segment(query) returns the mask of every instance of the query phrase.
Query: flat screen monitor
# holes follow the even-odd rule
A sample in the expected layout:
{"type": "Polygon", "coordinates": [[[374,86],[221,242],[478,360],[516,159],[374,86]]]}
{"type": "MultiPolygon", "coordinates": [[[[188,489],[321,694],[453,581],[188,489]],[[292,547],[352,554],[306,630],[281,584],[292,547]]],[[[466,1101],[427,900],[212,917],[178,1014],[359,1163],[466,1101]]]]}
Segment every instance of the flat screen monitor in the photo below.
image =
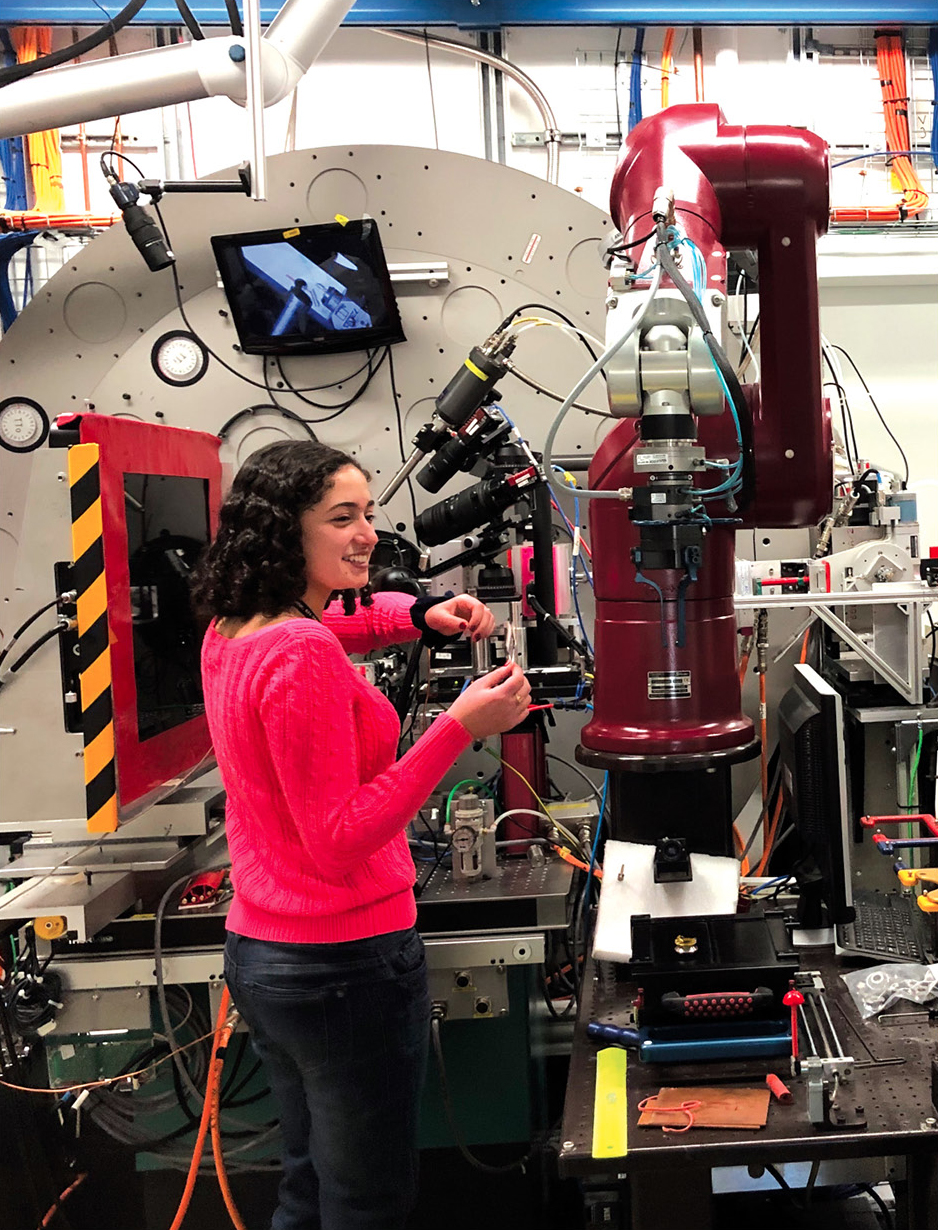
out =
{"type": "Polygon", "coordinates": [[[405,340],[395,297],[376,222],[371,218],[211,237],[214,252],[242,350],[253,355],[322,354],[371,349],[405,340]]]}
{"type": "Polygon", "coordinates": [[[846,750],[841,696],[810,666],[795,665],[795,684],[780,701],[778,712],[782,784],[788,799],[791,819],[800,841],[801,853],[793,871],[799,883],[799,922],[805,929],[854,921],[854,912],[849,856],[851,835],[845,759],[846,750]]]}
{"type": "Polygon", "coordinates": [[[196,477],[125,472],[124,477],[125,513],[127,529],[132,639],[138,739],[141,743],[205,713],[200,666],[201,639],[190,595],[190,574],[210,539],[209,481],[196,477]]]}
{"type": "Polygon", "coordinates": [[[211,743],[203,704],[199,666],[200,636],[189,598],[188,575],[197,557],[216,529],[221,498],[221,469],[218,438],[205,433],[161,426],[113,416],[91,414],[80,416],[80,441],[98,445],[103,555],[118,821],[124,823],[173,791],[198,768],[211,766],[211,743]]]}

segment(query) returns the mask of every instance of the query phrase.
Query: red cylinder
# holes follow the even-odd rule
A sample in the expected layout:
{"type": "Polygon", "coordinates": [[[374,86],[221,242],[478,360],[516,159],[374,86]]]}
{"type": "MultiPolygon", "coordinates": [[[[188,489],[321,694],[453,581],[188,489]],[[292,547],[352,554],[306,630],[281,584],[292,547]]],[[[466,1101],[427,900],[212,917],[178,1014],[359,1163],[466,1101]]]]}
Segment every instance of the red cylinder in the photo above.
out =
{"type": "MultiPolygon", "coordinates": [[[[679,638],[679,589],[683,571],[655,571],[651,576],[663,594],[638,580],[630,552],[639,542],[639,533],[622,502],[600,499],[589,502],[596,606],[594,713],[580,737],[586,757],[603,767],[617,767],[608,757],[695,757],[732,752],[754,743],[753,723],[741,713],[736,658],[736,621],[733,604],[734,578],[734,529],[716,525],[705,538],[703,563],[697,581],[685,587],[683,604],[684,636],[679,638]]],[[[604,473],[603,487],[633,486],[634,424],[622,423],[605,439],[594,459],[589,483],[604,473]]]]}
{"type": "MultiPolygon", "coordinates": [[[[519,726],[501,735],[501,756],[504,763],[501,782],[501,790],[505,812],[517,808],[541,812],[537,796],[543,799],[547,789],[546,761],[543,728],[539,715],[530,715],[519,726]]],[[[503,823],[500,836],[502,840],[525,840],[539,832],[538,820],[533,816],[509,817],[503,823]]],[[[526,847],[519,846],[508,853],[524,854],[526,847]]]]}

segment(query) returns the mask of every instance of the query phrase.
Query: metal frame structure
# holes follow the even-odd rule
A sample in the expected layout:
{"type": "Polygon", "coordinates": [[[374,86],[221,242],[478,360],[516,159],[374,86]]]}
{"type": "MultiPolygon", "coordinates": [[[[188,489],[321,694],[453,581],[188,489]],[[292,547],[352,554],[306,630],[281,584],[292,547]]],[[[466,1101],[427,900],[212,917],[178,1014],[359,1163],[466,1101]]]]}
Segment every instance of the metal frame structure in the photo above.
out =
{"type": "MultiPolygon", "coordinates": [[[[587,3],[563,0],[422,0],[417,5],[404,0],[358,0],[344,22],[348,25],[398,25],[415,27],[453,25],[464,28],[489,29],[504,25],[672,25],[676,17],[674,6],[650,0],[613,6],[593,0],[587,3]]],[[[697,2],[680,8],[681,25],[877,25],[884,20],[884,8],[867,0],[833,0],[825,5],[781,3],[776,0],[751,0],[745,5],[697,2]]],[[[65,2],[21,0],[4,0],[0,8],[0,24],[100,24],[100,13],[91,0],[69,0],[65,2]]],[[[889,22],[900,24],[934,24],[934,6],[926,0],[902,0],[888,9],[889,22]]],[[[150,0],[136,24],[179,24],[179,14],[172,0],[150,0]]],[[[228,26],[228,16],[222,0],[209,0],[189,5],[199,23],[228,26]]],[[[269,23],[277,13],[276,4],[261,3],[261,20],[269,23]]]]}

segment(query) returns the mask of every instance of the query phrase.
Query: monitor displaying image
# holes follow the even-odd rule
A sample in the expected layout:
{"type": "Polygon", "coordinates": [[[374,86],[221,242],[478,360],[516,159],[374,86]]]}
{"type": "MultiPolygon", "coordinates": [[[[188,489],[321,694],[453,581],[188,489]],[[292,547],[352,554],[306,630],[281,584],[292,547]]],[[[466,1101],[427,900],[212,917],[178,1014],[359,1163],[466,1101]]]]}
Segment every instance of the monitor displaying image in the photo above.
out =
{"type": "Polygon", "coordinates": [[[212,244],[242,351],[253,354],[316,354],[369,349],[405,340],[378,229],[373,219],[357,220],[212,237],[212,244]]]}

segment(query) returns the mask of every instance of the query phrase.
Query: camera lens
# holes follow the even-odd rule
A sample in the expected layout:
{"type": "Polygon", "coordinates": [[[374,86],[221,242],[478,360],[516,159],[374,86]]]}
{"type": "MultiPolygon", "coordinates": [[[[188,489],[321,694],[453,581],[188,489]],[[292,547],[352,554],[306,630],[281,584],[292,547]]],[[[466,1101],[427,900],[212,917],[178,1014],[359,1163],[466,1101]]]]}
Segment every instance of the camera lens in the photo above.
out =
{"type": "Polygon", "coordinates": [[[522,497],[522,493],[513,485],[502,479],[492,478],[477,484],[427,509],[418,515],[414,523],[415,532],[419,541],[428,546],[436,546],[450,539],[465,534],[495,518],[522,497]]]}
{"type": "Polygon", "coordinates": [[[481,440],[468,441],[457,435],[449,439],[416,475],[417,482],[426,490],[434,494],[438,493],[449,480],[462,469],[471,467],[472,461],[478,453],[481,440]]]}

